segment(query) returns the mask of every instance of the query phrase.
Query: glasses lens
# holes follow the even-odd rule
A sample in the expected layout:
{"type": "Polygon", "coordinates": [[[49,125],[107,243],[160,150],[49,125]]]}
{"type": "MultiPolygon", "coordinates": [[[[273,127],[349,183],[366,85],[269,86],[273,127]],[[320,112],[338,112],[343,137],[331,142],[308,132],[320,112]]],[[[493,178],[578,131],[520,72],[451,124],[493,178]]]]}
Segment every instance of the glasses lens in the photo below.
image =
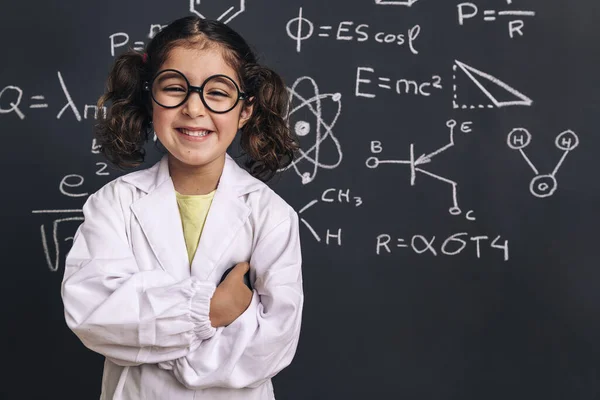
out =
{"type": "Polygon", "coordinates": [[[155,101],[159,104],[166,107],[175,107],[181,104],[186,98],[188,91],[188,85],[186,80],[182,74],[174,71],[163,71],[154,80],[152,87],[152,95],[155,101]]]}
{"type": "Polygon", "coordinates": [[[204,99],[210,109],[215,112],[223,112],[228,111],[236,105],[239,95],[238,89],[234,82],[230,78],[223,76],[214,76],[205,83],[203,91],[204,99]]]}

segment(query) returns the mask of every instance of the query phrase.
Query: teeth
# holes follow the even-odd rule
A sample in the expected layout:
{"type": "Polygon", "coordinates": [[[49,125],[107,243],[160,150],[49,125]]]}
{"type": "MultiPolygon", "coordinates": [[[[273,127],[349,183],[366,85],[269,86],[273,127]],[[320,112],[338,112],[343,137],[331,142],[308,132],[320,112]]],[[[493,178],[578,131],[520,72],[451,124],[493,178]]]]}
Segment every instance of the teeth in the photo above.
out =
{"type": "Polygon", "coordinates": [[[211,132],[207,130],[197,131],[191,131],[184,129],[180,129],[181,132],[187,135],[197,137],[202,137],[207,135],[211,132]]]}

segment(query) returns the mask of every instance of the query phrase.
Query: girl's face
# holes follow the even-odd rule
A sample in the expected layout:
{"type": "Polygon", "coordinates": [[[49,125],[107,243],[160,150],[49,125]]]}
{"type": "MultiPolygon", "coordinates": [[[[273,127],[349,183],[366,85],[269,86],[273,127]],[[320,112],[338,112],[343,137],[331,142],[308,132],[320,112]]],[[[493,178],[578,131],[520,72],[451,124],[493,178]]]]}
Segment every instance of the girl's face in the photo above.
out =
{"type": "MultiPolygon", "coordinates": [[[[234,109],[224,114],[217,114],[206,108],[202,102],[199,93],[192,92],[185,103],[178,107],[169,109],[164,108],[152,101],[153,119],[153,126],[157,136],[160,141],[170,153],[171,161],[183,167],[199,167],[203,170],[212,166],[223,166],[226,151],[233,140],[238,129],[242,127],[251,115],[252,107],[245,106],[245,101],[240,100],[234,109]],[[189,135],[203,133],[200,131],[209,131],[208,135],[201,137],[189,135]]],[[[201,86],[205,79],[216,74],[223,74],[233,79],[241,91],[241,86],[236,73],[224,60],[219,48],[209,48],[201,50],[182,47],[175,47],[159,70],[174,69],[183,73],[191,86],[201,86]]]]}

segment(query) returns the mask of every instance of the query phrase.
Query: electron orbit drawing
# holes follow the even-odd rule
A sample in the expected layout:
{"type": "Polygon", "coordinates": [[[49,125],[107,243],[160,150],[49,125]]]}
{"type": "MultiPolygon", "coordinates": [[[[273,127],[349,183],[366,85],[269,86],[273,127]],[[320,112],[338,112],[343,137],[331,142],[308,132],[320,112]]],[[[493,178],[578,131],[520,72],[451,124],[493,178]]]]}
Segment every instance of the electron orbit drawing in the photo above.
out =
{"type": "MultiPolygon", "coordinates": [[[[454,181],[432,173],[418,166],[431,162],[434,157],[454,146],[454,131],[458,124],[457,121],[451,119],[446,122],[446,126],[450,129],[450,139],[448,144],[428,154],[423,154],[415,159],[414,145],[410,143],[409,160],[386,160],[375,157],[369,157],[366,161],[366,166],[373,169],[383,164],[406,164],[410,166],[411,176],[410,185],[414,186],[416,182],[416,173],[418,172],[451,185],[452,189],[452,207],[448,208],[451,215],[459,215],[463,212],[459,206],[457,193],[458,189],[458,183],[454,181]]],[[[461,132],[466,133],[471,132],[471,122],[465,122],[461,124],[461,132]]],[[[473,215],[473,210],[469,210],[466,214],[466,219],[472,221],[476,219],[473,215]]]]}
{"type": "Polygon", "coordinates": [[[343,156],[340,144],[332,131],[341,113],[341,93],[329,93],[321,94],[314,80],[308,76],[304,76],[297,79],[288,91],[290,95],[290,125],[301,141],[302,147],[299,151],[300,156],[282,171],[293,168],[304,184],[308,184],[314,180],[319,168],[328,169],[333,169],[339,166],[342,160],[343,156]],[[335,162],[321,162],[323,141],[330,139],[333,146],[330,150],[336,152],[329,158],[335,162]],[[326,123],[323,110],[324,103],[332,103],[334,117],[326,123]],[[314,120],[313,122],[298,118],[301,109],[308,109],[314,120]],[[302,172],[298,166],[304,161],[312,165],[311,171],[302,172]],[[311,97],[300,95],[301,85],[303,90],[310,90],[311,97]],[[292,124],[295,112],[297,120],[292,124]]]}
{"type": "Polygon", "coordinates": [[[557,181],[555,176],[569,152],[575,149],[579,144],[579,137],[571,130],[567,130],[556,136],[555,143],[556,147],[564,152],[562,156],[551,174],[540,174],[537,169],[524,152],[524,148],[530,144],[532,136],[526,128],[515,128],[509,134],[507,138],[508,147],[514,150],[518,150],[527,163],[532,169],[536,176],[530,181],[530,191],[535,197],[542,198],[550,196],[556,191],[558,186],[557,181]]]}

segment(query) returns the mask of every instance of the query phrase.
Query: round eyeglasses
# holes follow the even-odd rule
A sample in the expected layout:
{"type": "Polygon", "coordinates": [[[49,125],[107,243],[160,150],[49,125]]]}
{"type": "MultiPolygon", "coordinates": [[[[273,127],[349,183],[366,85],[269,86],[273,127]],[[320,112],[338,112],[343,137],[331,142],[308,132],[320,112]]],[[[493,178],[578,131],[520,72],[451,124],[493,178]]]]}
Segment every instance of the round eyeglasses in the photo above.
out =
{"type": "Polygon", "coordinates": [[[192,92],[198,92],[202,102],[206,108],[215,113],[225,113],[230,111],[235,108],[239,101],[247,99],[247,94],[241,91],[236,83],[228,76],[221,74],[213,75],[209,77],[203,82],[201,86],[192,86],[184,74],[177,70],[171,69],[167,69],[158,72],[152,80],[144,83],[144,90],[149,91],[153,100],[159,105],[165,108],[175,108],[180,106],[186,102],[192,92]]]}

